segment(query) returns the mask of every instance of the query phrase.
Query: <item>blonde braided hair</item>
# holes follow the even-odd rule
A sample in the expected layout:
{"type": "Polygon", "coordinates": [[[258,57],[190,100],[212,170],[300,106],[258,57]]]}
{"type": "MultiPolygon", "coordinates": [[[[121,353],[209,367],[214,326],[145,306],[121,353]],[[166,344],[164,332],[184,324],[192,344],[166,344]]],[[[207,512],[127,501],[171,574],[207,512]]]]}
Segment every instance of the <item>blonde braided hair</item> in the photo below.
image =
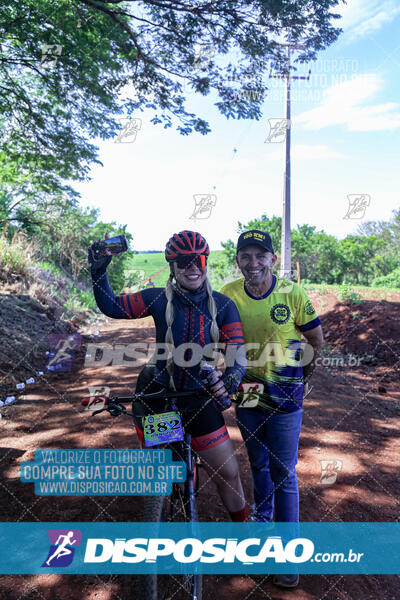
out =
{"type": "Polygon", "coordinates": [[[165,343],[168,344],[168,352],[166,366],[170,379],[169,385],[172,390],[176,390],[173,378],[174,363],[173,360],[173,353],[174,343],[172,330],[172,326],[174,319],[174,310],[172,302],[174,294],[173,277],[173,273],[171,272],[166,285],[165,292],[167,300],[165,315],[167,329],[165,339],[165,343]]]}

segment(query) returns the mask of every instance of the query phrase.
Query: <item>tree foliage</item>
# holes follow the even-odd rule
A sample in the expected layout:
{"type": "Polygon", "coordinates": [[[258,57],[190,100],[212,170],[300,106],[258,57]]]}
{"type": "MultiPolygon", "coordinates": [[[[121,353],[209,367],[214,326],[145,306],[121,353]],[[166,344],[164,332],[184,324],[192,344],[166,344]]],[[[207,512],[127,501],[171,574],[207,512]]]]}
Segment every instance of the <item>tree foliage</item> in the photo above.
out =
{"type": "Polygon", "coordinates": [[[335,40],[340,32],[334,25],[336,16],[332,11],[340,0],[279,0],[227,1],[113,0],[4,0],[0,5],[0,132],[2,141],[0,156],[0,186],[6,178],[23,195],[39,190],[49,193],[67,187],[64,182],[88,178],[90,164],[97,161],[97,149],[92,140],[113,138],[121,128],[116,118],[119,114],[127,117],[146,108],[153,111],[153,123],[169,127],[174,124],[181,134],[210,132],[210,127],[205,119],[187,110],[185,92],[189,88],[202,95],[215,91],[218,98],[215,106],[228,118],[259,118],[267,81],[263,76],[269,69],[269,62],[281,64],[284,50],[278,42],[301,40],[308,48],[299,55],[299,60],[309,60],[335,40]],[[263,93],[252,99],[232,88],[232,81],[239,82],[240,91],[256,85],[263,93]]]}
{"type": "MultiPolygon", "coordinates": [[[[181,135],[209,133],[210,126],[206,119],[188,110],[186,98],[188,89],[205,96],[213,92],[217,109],[229,119],[259,119],[267,90],[269,68],[285,69],[283,42],[302,42],[306,49],[299,54],[298,62],[311,60],[339,36],[334,9],[343,0],[222,0],[213,3],[204,0],[4,0],[0,5],[0,226],[8,224],[11,232],[19,225],[30,237],[38,239],[44,260],[52,260],[78,280],[86,269],[86,250],[91,241],[107,232],[122,233],[126,227],[99,222],[97,211],[79,208],[72,182],[88,180],[90,165],[99,161],[96,140],[113,138],[123,129],[118,117],[137,117],[144,109],[152,111],[152,122],[165,128],[174,126],[181,135]]],[[[113,262],[110,268],[111,284],[122,285],[123,256],[113,262]]]]}
{"type": "MultiPolygon", "coordinates": [[[[302,225],[291,231],[292,253],[292,269],[295,270],[299,261],[301,278],[312,282],[334,284],[383,285],[388,281],[396,288],[398,280],[398,267],[400,255],[400,209],[393,212],[393,218],[389,221],[367,222],[359,229],[360,233],[349,235],[340,240],[322,231],[316,231],[316,226],[302,225]]],[[[271,236],[275,252],[278,256],[278,266],[280,253],[281,218],[274,216],[269,219],[265,213],[259,218],[251,220],[246,224],[238,223],[238,233],[251,229],[257,229],[268,232],[271,236]]],[[[231,266],[235,263],[235,249],[236,241],[229,240],[222,243],[225,258],[231,266]]]]}
{"type": "MultiPolygon", "coordinates": [[[[105,223],[99,220],[99,210],[92,208],[81,208],[74,199],[69,199],[60,195],[55,197],[50,201],[37,201],[35,211],[26,203],[21,202],[15,209],[15,221],[19,224],[8,223],[7,231],[9,240],[18,231],[24,232],[29,240],[34,240],[37,248],[37,260],[54,264],[77,283],[90,284],[90,279],[87,256],[89,244],[98,239],[104,239],[106,232],[111,236],[122,234],[126,235],[128,241],[132,239],[132,235],[126,231],[126,225],[118,225],[114,223],[105,223]]],[[[111,284],[118,290],[122,289],[124,282],[124,271],[134,252],[128,252],[120,256],[114,257],[108,269],[111,284]]]]}

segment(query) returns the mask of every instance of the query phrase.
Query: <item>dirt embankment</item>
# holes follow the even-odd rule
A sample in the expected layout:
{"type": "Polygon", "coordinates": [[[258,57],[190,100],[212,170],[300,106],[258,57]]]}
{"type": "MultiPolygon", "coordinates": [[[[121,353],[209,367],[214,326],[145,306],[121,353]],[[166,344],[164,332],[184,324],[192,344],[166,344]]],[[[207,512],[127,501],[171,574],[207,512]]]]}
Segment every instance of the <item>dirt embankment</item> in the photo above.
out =
{"type": "Polygon", "coordinates": [[[50,336],[56,334],[74,334],[90,318],[95,314],[88,310],[78,313],[66,309],[64,305],[69,296],[68,285],[69,281],[65,278],[56,279],[36,266],[31,280],[18,276],[0,274],[0,400],[10,395],[20,394],[15,386],[32,377],[37,379],[36,373],[45,369],[50,348],[50,336]]]}
{"type": "Polygon", "coordinates": [[[339,301],[333,293],[318,296],[315,292],[310,294],[317,311],[322,318],[326,348],[325,352],[331,356],[346,359],[343,363],[349,362],[349,354],[357,360],[359,372],[373,377],[379,387],[384,388],[386,382],[393,384],[400,381],[400,293],[390,292],[390,300],[384,299],[376,300],[364,299],[358,304],[339,301]]]}

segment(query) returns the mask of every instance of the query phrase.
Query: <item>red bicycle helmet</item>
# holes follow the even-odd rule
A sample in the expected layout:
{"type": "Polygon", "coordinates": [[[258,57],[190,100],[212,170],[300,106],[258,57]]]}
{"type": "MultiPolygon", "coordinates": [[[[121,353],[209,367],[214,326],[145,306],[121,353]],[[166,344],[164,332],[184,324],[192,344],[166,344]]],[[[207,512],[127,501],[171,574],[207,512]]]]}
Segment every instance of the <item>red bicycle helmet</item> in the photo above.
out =
{"type": "Polygon", "coordinates": [[[165,252],[165,257],[168,263],[175,261],[178,255],[183,255],[204,254],[205,256],[209,256],[210,250],[207,242],[203,236],[200,233],[186,230],[176,233],[169,239],[166,245],[165,252]]]}

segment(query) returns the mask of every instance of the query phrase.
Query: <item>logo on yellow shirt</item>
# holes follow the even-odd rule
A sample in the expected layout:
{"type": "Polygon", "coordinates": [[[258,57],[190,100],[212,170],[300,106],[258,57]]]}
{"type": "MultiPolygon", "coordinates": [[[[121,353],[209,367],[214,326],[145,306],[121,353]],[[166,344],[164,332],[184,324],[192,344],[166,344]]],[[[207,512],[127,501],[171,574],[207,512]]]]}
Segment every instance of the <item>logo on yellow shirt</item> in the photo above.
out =
{"type": "Polygon", "coordinates": [[[304,308],[304,312],[308,315],[311,315],[315,313],[315,310],[310,300],[308,300],[305,304],[304,308]]]}
{"type": "Polygon", "coordinates": [[[283,304],[276,304],[271,308],[270,315],[273,321],[278,324],[282,324],[286,323],[289,319],[291,313],[289,307],[283,304]]]}

